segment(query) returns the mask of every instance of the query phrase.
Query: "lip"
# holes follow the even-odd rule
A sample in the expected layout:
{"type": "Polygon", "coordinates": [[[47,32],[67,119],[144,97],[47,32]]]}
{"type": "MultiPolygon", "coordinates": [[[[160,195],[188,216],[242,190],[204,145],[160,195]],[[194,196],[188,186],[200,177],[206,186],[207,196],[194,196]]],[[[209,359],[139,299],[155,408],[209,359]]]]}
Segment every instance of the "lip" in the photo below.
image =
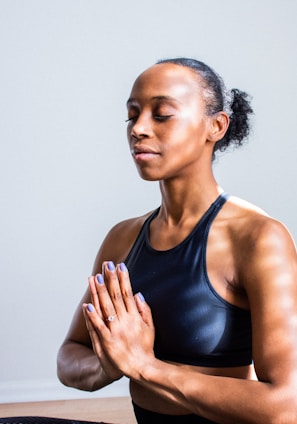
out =
{"type": "Polygon", "coordinates": [[[155,157],[159,155],[159,153],[150,147],[148,146],[142,145],[140,146],[135,146],[131,149],[131,153],[135,160],[146,160],[155,157]]]}

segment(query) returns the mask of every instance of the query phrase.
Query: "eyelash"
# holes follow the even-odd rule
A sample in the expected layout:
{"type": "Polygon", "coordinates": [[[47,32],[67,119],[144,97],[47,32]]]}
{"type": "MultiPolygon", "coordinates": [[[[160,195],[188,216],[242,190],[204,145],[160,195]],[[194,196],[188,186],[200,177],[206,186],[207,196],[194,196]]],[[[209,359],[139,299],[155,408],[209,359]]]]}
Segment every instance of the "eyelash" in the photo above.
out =
{"type": "MultiPolygon", "coordinates": [[[[160,122],[166,121],[168,119],[173,115],[154,115],[154,119],[160,122]]],[[[137,120],[138,116],[133,117],[129,118],[124,122],[129,122],[137,120]]]]}
{"type": "Polygon", "coordinates": [[[173,115],[155,115],[154,118],[155,119],[158,121],[165,121],[171,117],[173,115]]]}

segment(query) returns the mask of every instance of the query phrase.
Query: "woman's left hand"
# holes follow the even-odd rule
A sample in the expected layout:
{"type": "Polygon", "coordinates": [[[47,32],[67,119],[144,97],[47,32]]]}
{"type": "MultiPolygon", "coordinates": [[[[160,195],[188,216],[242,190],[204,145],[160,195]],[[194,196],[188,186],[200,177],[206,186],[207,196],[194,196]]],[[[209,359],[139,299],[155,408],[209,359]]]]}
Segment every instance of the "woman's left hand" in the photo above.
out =
{"type": "Polygon", "coordinates": [[[109,359],[122,373],[128,377],[137,379],[141,370],[154,356],[153,348],[154,344],[155,333],[151,311],[140,292],[134,296],[131,287],[128,271],[124,263],[116,266],[111,262],[105,262],[103,265],[103,273],[89,278],[89,282],[92,298],[92,304],[84,304],[83,306],[88,326],[93,328],[93,337],[98,337],[98,341],[104,350],[109,359]]]}

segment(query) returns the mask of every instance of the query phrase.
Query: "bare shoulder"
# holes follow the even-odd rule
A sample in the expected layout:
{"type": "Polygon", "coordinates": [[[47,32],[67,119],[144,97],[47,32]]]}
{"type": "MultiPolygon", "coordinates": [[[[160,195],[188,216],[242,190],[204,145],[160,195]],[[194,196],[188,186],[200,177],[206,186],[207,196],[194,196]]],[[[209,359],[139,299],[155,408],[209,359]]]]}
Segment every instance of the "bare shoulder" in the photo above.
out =
{"type": "Polygon", "coordinates": [[[113,243],[113,250],[115,247],[115,242],[119,243],[121,241],[120,245],[131,247],[140,231],[145,221],[152,213],[151,211],[141,216],[132,218],[120,222],[115,225],[111,229],[108,233],[104,241],[104,244],[109,243],[113,243]]]}
{"type": "Polygon", "coordinates": [[[106,236],[98,252],[95,262],[93,271],[94,273],[101,272],[101,266],[104,261],[112,261],[116,264],[124,261],[133,245],[146,219],[151,215],[152,211],[151,211],[141,216],[128,219],[122,221],[113,226],[106,236]]]}
{"type": "Polygon", "coordinates": [[[279,281],[285,276],[290,274],[290,278],[293,283],[293,275],[296,279],[297,267],[297,256],[295,243],[289,231],[284,224],[270,216],[263,210],[252,204],[236,197],[231,197],[226,208],[224,217],[233,245],[236,258],[238,276],[240,276],[240,280],[245,283],[246,288],[256,281],[258,285],[262,281],[268,284],[279,281]]]}
{"type": "Polygon", "coordinates": [[[291,234],[285,225],[276,219],[267,214],[264,210],[253,204],[237,197],[233,196],[229,199],[224,217],[228,222],[228,227],[230,231],[236,233],[238,237],[243,239],[246,244],[247,242],[249,247],[255,248],[261,244],[277,244],[279,248],[284,243],[288,243],[295,248],[291,234]]]}

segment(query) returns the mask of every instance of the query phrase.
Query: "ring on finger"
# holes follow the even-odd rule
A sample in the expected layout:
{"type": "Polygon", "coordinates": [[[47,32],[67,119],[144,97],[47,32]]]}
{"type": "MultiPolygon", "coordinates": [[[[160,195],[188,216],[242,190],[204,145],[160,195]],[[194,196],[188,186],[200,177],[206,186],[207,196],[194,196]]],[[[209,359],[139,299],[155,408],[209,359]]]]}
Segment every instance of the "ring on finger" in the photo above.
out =
{"type": "Polygon", "coordinates": [[[106,318],[106,322],[107,321],[111,322],[115,320],[116,316],[116,314],[114,315],[110,315],[106,318]]]}

